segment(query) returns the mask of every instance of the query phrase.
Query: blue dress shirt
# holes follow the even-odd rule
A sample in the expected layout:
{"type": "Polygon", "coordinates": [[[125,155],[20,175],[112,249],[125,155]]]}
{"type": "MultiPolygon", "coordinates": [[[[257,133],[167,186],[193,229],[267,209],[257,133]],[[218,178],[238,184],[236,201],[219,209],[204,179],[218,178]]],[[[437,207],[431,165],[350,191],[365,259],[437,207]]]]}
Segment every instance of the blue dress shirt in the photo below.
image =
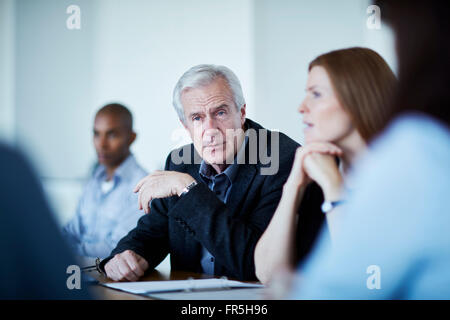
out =
{"type": "MultiPolygon", "coordinates": [[[[232,186],[233,180],[235,179],[239,166],[237,159],[237,156],[232,164],[229,165],[224,171],[217,175],[214,168],[203,160],[200,165],[199,173],[204,182],[208,185],[209,189],[213,191],[222,202],[226,203],[232,186]]],[[[201,265],[204,273],[212,275],[214,274],[214,258],[210,252],[204,247],[202,247],[202,252],[201,265]]],[[[246,136],[244,142],[239,150],[238,155],[243,152],[246,144],[248,140],[248,136],[246,136]]]]}
{"type": "Polygon", "coordinates": [[[107,175],[105,167],[101,165],[95,170],[93,175],[87,184],[78,205],[75,215],[67,225],[63,228],[63,233],[77,255],[89,257],[98,257],[103,258],[107,257],[116,246],[119,240],[123,237],[132,229],[136,226],[138,220],[142,214],[138,209],[138,197],[132,190],[139,180],[146,176],[147,172],[138,165],[133,155],[129,155],[115,171],[112,180],[112,186],[106,191],[102,190],[102,185],[106,180],[107,175]]]}
{"type": "Polygon", "coordinates": [[[306,263],[300,267],[300,277],[296,282],[291,298],[298,299],[450,299],[450,213],[448,201],[450,193],[450,129],[433,119],[420,115],[406,115],[396,120],[389,128],[371,147],[369,152],[357,166],[354,173],[355,189],[349,196],[338,237],[331,247],[323,236],[306,263]]]}

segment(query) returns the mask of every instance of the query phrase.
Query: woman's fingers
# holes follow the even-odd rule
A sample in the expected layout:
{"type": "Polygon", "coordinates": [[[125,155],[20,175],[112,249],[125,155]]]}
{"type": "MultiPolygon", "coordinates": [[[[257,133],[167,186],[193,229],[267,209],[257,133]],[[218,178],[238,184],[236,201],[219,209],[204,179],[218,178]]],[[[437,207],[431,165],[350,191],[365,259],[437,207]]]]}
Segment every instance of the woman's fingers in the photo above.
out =
{"type": "Polygon", "coordinates": [[[316,142],[305,146],[302,149],[303,159],[307,154],[314,153],[324,153],[334,155],[340,155],[342,154],[342,150],[338,147],[333,144],[326,142],[316,142]]]}

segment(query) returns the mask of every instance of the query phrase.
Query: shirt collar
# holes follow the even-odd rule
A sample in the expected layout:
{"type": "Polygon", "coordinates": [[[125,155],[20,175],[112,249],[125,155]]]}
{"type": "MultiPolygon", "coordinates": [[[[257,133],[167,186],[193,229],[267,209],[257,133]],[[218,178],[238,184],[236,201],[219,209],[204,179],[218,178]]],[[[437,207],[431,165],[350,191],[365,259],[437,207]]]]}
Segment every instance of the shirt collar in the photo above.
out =
{"type": "MultiPolygon", "coordinates": [[[[121,179],[125,179],[128,175],[128,172],[136,162],[135,158],[130,152],[130,155],[118,166],[114,172],[113,177],[114,181],[117,178],[121,179]]],[[[104,165],[99,165],[94,174],[94,178],[97,180],[103,180],[106,176],[106,169],[104,165]]]]}

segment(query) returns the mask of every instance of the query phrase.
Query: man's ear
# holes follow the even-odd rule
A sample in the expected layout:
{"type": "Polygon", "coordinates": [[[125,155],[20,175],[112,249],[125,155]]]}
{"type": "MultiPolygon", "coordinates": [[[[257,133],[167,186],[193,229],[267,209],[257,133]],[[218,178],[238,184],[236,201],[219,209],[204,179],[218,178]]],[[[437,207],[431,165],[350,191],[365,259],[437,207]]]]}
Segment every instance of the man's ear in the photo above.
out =
{"type": "Polygon", "coordinates": [[[241,107],[240,111],[241,115],[241,124],[243,127],[246,119],[246,104],[245,104],[241,107]]]}
{"type": "Polygon", "coordinates": [[[129,142],[129,146],[131,146],[131,145],[135,140],[137,136],[137,135],[133,130],[130,135],[129,142]]]}

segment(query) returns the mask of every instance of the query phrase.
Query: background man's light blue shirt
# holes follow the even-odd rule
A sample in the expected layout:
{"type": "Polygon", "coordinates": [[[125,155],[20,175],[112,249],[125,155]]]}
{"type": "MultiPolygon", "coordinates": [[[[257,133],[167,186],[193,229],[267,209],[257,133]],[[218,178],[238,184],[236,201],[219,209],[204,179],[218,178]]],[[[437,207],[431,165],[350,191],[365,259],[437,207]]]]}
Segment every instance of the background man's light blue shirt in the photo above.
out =
{"type": "Polygon", "coordinates": [[[106,192],[102,192],[102,183],[106,181],[107,175],[105,167],[101,165],[97,168],[85,187],[75,215],[69,223],[64,227],[63,232],[77,255],[89,257],[98,257],[103,258],[107,257],[114,248],[120,239],[136,226],[138,220],[142,214],[138,209],[137,196],[132,190],[139,180],[146,176],[147,172],[138,165],[133,155],[129,155],[115,171],[112,179],[113,183],[112,188],[106,192]]]}
{"type": "Polygon", "coordinates": [[[396,120],[390,127],[375,143],[355,172],[355,189],[349,198],[340,235],[331,248],[323,237],[304,266],[300,267],[299,273],[301,277],[296,282],[291,298],[298,299],[450,299],[450,211],[448,203],[450,194],[450,134],[449,129],[436,121],[424,116],[408,115],[396,120]]]}

